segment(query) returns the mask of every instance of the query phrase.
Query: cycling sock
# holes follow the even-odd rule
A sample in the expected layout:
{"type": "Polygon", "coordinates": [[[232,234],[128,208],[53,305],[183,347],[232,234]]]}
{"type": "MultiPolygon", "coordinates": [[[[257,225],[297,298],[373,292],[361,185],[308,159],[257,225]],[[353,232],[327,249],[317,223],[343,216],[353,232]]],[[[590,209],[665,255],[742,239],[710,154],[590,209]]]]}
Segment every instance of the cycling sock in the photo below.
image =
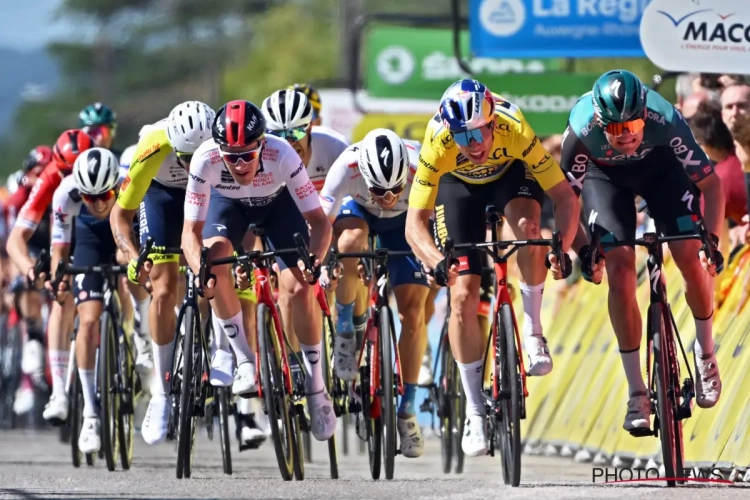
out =
{"type": "Polygon", "coordinates": [[[255,358],[254,354],[250,349],[247,341],[243,323],[242,310],[230,319],[222,319],[218,318],[218,322],[223,332],[228,338],[229,343],[234,351],[237,367],[248,360],[254,362],[255,358]]]}
{"type": "Polygon", "coordinates": [[[411,416],[416,415],[416,406],[417,384],[404,383],[404,392],[401,398],[397,412],[399,416],[411,416]]]}
{"type": "Polygon", "coordinates": [[[541,309],[544,287],[544,283],[538,285],[530,286],[525,283],[521,282],[520,287],[524,314],[523,331],[524,338],[532,335],[541,336],[543,335],[541,320],[541,309]]]}
{"type": "Polygon", "coordinates": [[[65,377],[69,363],[70,355],[69,351],[49,351],[48,354],[52,379],[52,395],[65,395],[65,377]]]}
{"type": "Polygon", "coordinates": [[[214,314],[212,317],[212,324],[213,334],[211,338],[211,354],[213,355],[218,349],[225,350],[229,350],[228,348],[229,346],[228,339],[222,328],[220,321],[214,314]]]}
{"type": "Polygon", "coordinates": [[[83,413],[83,417],[86,418],[96,417],[97,413],[95,404],[95,397],[96,387],[95,389],[96,375],[95,370],[86,370],[79,367],[78,371],[81,384],[84,402],[83,413]]]}
{"type": "Polygon", "coordinates": [[[355,331],[353,321],[353,316],[354,302],[347,304],[343,304],[336,302],[337,316],[336,330],[337,334],[345,338],[353,338],[355,331]]]}
{"type": "Polygon", "coordinates": [[[164,396],[167,394],[167,378],[166,373],[171,372],[174,340],[172,340],[164,345],[159,345],[152,341],[152,346],[154,358],[154,370],[155,376],[152,380],[151,394],[155,396],[157,395],[164,396]]]}
{"type": "Polygon", "coordinates": [[[354,316],[353,321],[354,328],[356,335],[356,340],[357,350],[361,346],[367,326],[368,318],[368,314],[366,311],[363,315],[354,316]]]}
{"type": "Polygon", "coordinates": [[[26,318],[27,334],[28,341],[35,340],[39,342],[44,345],[45,332],[44,329],[44,324],[42,320],[38,318],[26,318]]]}
{"type": "Polygon", "coordinates": [[[131,301],[134,311],[134,325],[136,334],[144,340],[150,340],[150,328],[148,319],[149,317],[149,309],[151,301],[151,297],[150,295],[145,299],[139,302],[131,293],[131,301]]]}
{"type": "Polygon", "coordinates": [[[695,317],[694,318],[696,329],[696,341],[694,345],[694,352],[699,358],[705,354],[713,354],[714,350],[714,340],[712,334],[713,312],[708,318],[702,319],[695,317]]]}
{"type": "Polygon", "coordinates": [[[624,351],[620,350],[620,353],[629,388],[629,394],[631,395],[638,392],[647,392],[647,389],[644,380],[643,374],[641,370],[639,348],[628,351],[624,351]]]}
{"type": "Polygon", "coordinates": [[[320,361],[322,342],[311,346],[300,343],[300,347],[304,355],[304,360],[308,374],[305,380],[305,390],[308,395],[314,394],[325,390],[325,386],[320,361]]]}
{"type": "Polygon", "coordinates": [[[483,399],[481,393],[483,374],[483,365],[484,359],[465,364],[457,362],[458,367],[460,371],[462,384],[466,397],[466,416],[484,416],[486,413],[483,399]]]}
{"type": "Polygon", "coordinates": [[[252,406],[253,399],[247,398],[238,398],[237,408],[239,412],[239,414],[244,415],[253,415],[252,406]]]}

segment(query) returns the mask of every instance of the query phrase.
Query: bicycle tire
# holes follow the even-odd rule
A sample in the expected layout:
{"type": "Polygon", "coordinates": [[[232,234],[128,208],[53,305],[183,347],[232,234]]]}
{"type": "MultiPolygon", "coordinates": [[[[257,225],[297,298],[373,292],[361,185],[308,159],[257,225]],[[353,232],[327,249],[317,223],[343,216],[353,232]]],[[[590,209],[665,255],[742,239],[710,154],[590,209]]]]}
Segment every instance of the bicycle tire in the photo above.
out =
{"type": "Polygon", "coordinates": [[[311,457],[312,453],[312,439],[310,431],[303,431],[302,436],[302,441],[304,452],[304,459],[306,463],[311,463],[312,461],[311,457]]]}
{"type": "Polygon", "coordinates": [[[444,474],[450,474],[453,461],[453,445],[454,441],[453,434],[454,427],[453,418],[455,414],[453,410],[453,403],[450,395],[453,385],[453,376],[454,366],[452,363],[452,353],[446,339],[448,324],[446,320],[441,332],[440,361],[441,366],[437,397],[438,403],[438,410],[440,421],[441,443],[442,469],[444,474]]]}
{"type": "MultiPolygon", "coordinates": [[[[680,367],[675,340],[675,334],[671,320],[671,314],[670,307],[668,304],[664,310],[664,323],[668,332],[669,346],[672,362],[672,386],[674,389],[673,411],[676,416],[680,414],[680,408],[682,395],[681,388],[681,382],[680,367]]],[[[674,424],[675,446],[675,460],[677,473],[677,478],[681,479],[685,477],[684,470],[684,450],[682,422],[679,418],[674,418],[674,424]]],[[[685,484],[686,481],[682,480],[677,484],[685,484]]]]}
{"type": "MultiPolygon", "coordinates": [[[[168,419],[167,438],[174,442],[174,451],[178,457],[175,470],[176,478],[180,480],[183,476],[180,448],[180,426],[182,379],[183,377],[181,367],[183,360],[181,327],[186,309],[182,307],[178,315],[175,337],[173,341],[173,345],[172,362],[169,374],[169,393],[171,396],[172,403],[168,419]]],[[[165,378],[165,373],[160,375],[165,378]]]]}
{"type": "Polygon", "coordinates": [[[377,413],[373,417],[373,412],[372,403],[375,398],[371,399],[370,394],[370,374],[372,373],[373,351],[378,348],[369,340],[365,343],[367,351],[364,367],[360,367],[360,382],[361,410],[360,417],[365,428],[365,432],[367,440],[367,449],[371,473],[371,477],[375,480],[379,480],[381,469],[383,424],[380,409],[376,409],[377,413]]]}
{"type": "Polygon", "coordinates": [[[274,347],[275,327],[271,313],[265,304],[258,304],[257,311],[257,337],[264,408],[267,415],[272,434],[276,456],[282,478],[286,481],[292,480],[292,465],[294,452],[287,431],[291,426],[287,396],[283,397],[278,405],[277,393],[285,394],[285,390],[281,367],[280,353],[274,347]],[[281,418],[285,436],[282,436],[279,426],[279,420],[281,418]]]}
{"type": "Polygon", "coordinates": [[[516,487],[520,485],[521,461],[520,416],[521,394],[521,383],[520,364],[516,341],[515,329],[510,306],[502,303],[497,318],[498,324],[497,335],[495,339],[496,358],[494,362],[502,364],[497,368],[500,374],[501,390],[508,397],[503,397],[500,402],[500,415],[495,427],[500,436],[504,483],[516,487]]]}
{"type": "Polygon", "coordinates": [[[231,387],[216,387],[218,403],[219,415],[219,432],[222,455],[223,470],[225,474],[232,475],[232,468],[231,445],[229,430],[229,412],[231,387]]]}
{"type": "Polygon", "coordinates": [[[185,312],[184,321],[185,326],[183,338],[183,357],[180,399],[180,421],[179,444],[178,460],[182,465],[182,473],[185,478],[190,478],[192,470],[193,453],[196,430],[196,419],[194,413],[194,404],[196,393],[194,383],[200,383],[200,380],[194,380],[196,361],[200,364],[200,356],[196,356],[196,348],[200,353],[200,322],[196,320],[196,311],[190,306],[185,312]]]}
{"type": "MultiPolygon", "coordinates": [[[[456,428],[454,435],[454,446],[456,458],[454,473],[459,474],[463,474],[465,459],[465,454],[462,448],[462,439],[464,431],[466,416],[466,395],[462,385],[460,374],[454,359],[455,386],[459,394],[457,402],[458,406],[455,410],[455,414],[457,415],[456,428]]],[[[454,402],[457,400],[454,397],[454,402]]]]}
{"type": "Polygon", "coordinates": [[[113,321],[109,313],[105,310],[100,323],[100,343],[98,360],[99,376],[98,375],[101,416],[101,447],[108,471],[116,470],[118,452],[117,436],[118,438],[117,423],[119,416],[119,398],[117,393],[116,370],[116,347],[113,321]]]}
{"type": "Polygon", "coordinates": [[[127,335],[121,331],[119,347],[120,381],[118,391],[119,400],[118,437],[121,467],[125,470],[129,470],[132,463],[134,440],[134,420],[135,376],[134,361],[132,347],[127,335]]]}
{"type": "MultiPolygon", "coordinates": [[[[325,386],[328,393],[333,399],[334,405],[334,409],[339,408],[339,414],[341,412],[337,395],[336,385],[337,379],[334,374],[332,361],[333,351],[333,340],[334,330],[330,316],[323,317],[323,335],[322,342],[323,348],[321,369],[323,373],[325,386]]],[[[327,440],[330,474],[331,479],[338,479],[338,469],[336,443],[336,438],[335,433],[327,440]]],[[[306,452],[306,458],[310,459],[312,457],[306,452]]]]}
{"type": "Polygon", "coordinates": [[[673,394],[670,357],[662,304],[652,304],[649,308],[649,327],[652,333],[654,357],[654,369],[657,404],[657,414],[662,452],[662,459],[665,469],[665,477],[668,487],[675,487],[677,477],[680,472],[677,468],[675,449],[676,445],[674,432],[676,419],[672,402],[673,394]]]}
{"type": "Polygon", "coordinates": [[[300,418],[306,418],[298,414],[294,408],[292,408],[293,413],[292,414],[290,431],[290,440],[293,451],[293,458],[292,462],[294,479],[299,481],[304,479],[305,475],[305,453],[303,439],[303,435],[310,435],[309,431],[304,433],[301,431],[300,418]]]}
{"type": "Polygon", "coordinates": [[[392,313],[389,307],[385,306],[379,310],[380,364],[380,372],[381,378],[380,383],[382,392],[381,403],[381,411],[384,416],[383,451],[385,470],[385,476],[387,480],[393,479],[395,462],[395,456],[397,451],[396,398],[394,369],[393,342],[393,322],[392,313]]]}
{"type": "MultiPolygon", "coordinates": [[[[78,441],[82,424],[83,405],[82,396],[82,389],[77,367],[74,366],[70,387],[69,408],[69,426],[71,431],[70,440],[73,467],[79,468],[81,464],[82,454],[78,447],[78,441]]],[[[70,362],[75,362],[73,355],[70,362]]]]}

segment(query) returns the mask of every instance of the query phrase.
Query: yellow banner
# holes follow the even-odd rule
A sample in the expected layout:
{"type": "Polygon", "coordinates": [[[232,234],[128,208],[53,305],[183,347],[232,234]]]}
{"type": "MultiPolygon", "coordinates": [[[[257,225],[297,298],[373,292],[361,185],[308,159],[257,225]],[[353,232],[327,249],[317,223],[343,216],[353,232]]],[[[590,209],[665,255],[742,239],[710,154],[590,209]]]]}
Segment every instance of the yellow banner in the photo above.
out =
{"type": "Polygon", "coordinates": [[[367,133],[376,128],[386,128],[391,130],[398,134],[401,138],[422,142],[428,121],[432,118],[432,115],[406,114],[383,114],[375,113],[365,115],[352,132],[352,142],[357,142],[362,140],[367,133]]]}

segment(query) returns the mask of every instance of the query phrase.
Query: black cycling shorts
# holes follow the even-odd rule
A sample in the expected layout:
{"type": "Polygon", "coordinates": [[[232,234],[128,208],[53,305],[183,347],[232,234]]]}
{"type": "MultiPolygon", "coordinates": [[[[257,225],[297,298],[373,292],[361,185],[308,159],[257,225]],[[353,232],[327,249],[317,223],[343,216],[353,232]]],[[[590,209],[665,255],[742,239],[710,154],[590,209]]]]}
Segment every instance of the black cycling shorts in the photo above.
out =
{"type": "MultiPolygon", "coordinates": [[[[542,204],[544,197],[544,191],[527,169],[524,162],[516,159],[501,178],[486,184],[469,184],[450,174],[441,177],[436,199],[434,232],[436,245],[441,249],[447,237],[451,237],[455,244],[486,242],[486,207],[492,204],[501,215],[509,201],[516,198],[530,198],[542,204]]],[[[470,274],[481,275],[482,269],[486,264],[486,254],[480,251],[458,250],[454,253],[461,263],[459,274],[464,275],[470,274]]]]}
{"type": "MultiPolygon", "coordinates": [[[[73,254],[73,265],[79,267],[87,267],[114,263],[117,249],[112,233],[109,218],[99,220],[90,215],[80,214],[75,221],[75,228],[77,239],[73,254]]],[[[99,273],[78,274],[73,277],[73,286],[74,300],[76,305],[86,301],[95,300],[103,301],[104,274],[99,273]]]]}
{"type": "Polygon", "coordinates": [[[607,166],[589,165],[582,191],[584,218],[587,223],[593,220],[595,229],[601,236],[601,242],[635,239],[636,227],[636,216],[635,195],[640,196],[646,201],[650,215],[654,220],[657,230],[664,235],[677,235],[694,232],[693,214],[700,214],[701,192],[692,182],[683,167],[670,148],[657,147],[643,159],[626,166],[607,166]]]}

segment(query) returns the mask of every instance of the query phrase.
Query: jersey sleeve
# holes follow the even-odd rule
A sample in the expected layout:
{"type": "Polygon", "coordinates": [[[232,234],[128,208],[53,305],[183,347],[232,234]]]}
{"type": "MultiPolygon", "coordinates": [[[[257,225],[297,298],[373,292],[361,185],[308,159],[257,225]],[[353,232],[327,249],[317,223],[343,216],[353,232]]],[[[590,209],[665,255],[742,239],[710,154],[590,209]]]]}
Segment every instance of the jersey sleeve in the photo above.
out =
{"type": "Polygon", "coordinates": [[[286,183],[288,189],[301,213],[305,213],[321,207],[320,201],[317,190],[309,178],[304,164],[294,150],[290,147],[284,150],[280,159],[280,171],[283,179],[286,183]]]}
{"type": "Polygon", "coordinates": [[[565,177],[560,166],[557,162],[549,153],[538,138],[533,129],[523,116],[519,108],[509,102],[499,101],[498,106],[509,106],[515,109],[513,114],[518,120],[516,124],[519,133],[515,134],[516,150],[520,152],[521,158],[527,165],[529,170],[542,188],[546,191],[563,181],[565,177]]]}
{"type": "Polygon", "coordinates": [[[72,230],[74,219],[80,212],[80,204],[71,199],[70,194],[70,187],[63,183],[54,193],[52,205],[52,219],[51,240],[52,244],[71,244],[72,230]]]}
{"type": "Polygon", "coordinates": [[[117,203],[120,207],[126,210],[136,210],[139,206],[165,158],[173,150],[168,145],[165,132],[161,130],[154,130],[142,137],[139,141],[127,175],[121,185],[117,203]]]}
{"type": "Polygon", "coordinates": [[[669,145],[677,158],[693,182],[696,183],[701,181],[713,173],[714,169],[703,149],[698,145],[690,128],[683,116],[678,110],[674,109],[670,122],[669,145]]]}
{"type": "Polygon", "coordinates": [[[335,216],[339,212],[343,199],[347,194],[349,170],[351,161],[354,157],[347,149],[336,160],[327,174],[324,185],[320,193],[320,203],[327,217],[335,216]]]}
{"type": "Polygon", "coordinates": [[[409,207],[420,209],[434,209],[439,181],[441,176],[458,168],[456,160],[458,147],[449,132],[433,118],[427,128],[418,159],[419,162],[409,197],[409,207]]]}
{"type": "Polygon", "coordinates": [[[58,171],[57,167],[53,162],[46,167],[37,179],[30,193],[28,198],[21,209],[16,220],[16,225],[26,228],[35,230],[42,219],[47,209],[50,205],[56,189],[59,185],[61,180],[61,175],[58,171]]]}
{"type": "Polygon", "coordinates": [[[191,161],[188,183],[186,189],[184,208],[184,216],[186,220],[197,221],[205,221],[208,210],[212,182],[211,171],[212,159],[208,151],[204,150],[202,154],[196,154],[191,161]]]}
{"type": "Polygon", "coordinates": [[[563,135],[561,150],[561,168],[569,183],[577,196],[580,196],[589,163],[592,159],[588,150],[584,144],[579,138],[571,125],[569,123],[563,135]]]}

